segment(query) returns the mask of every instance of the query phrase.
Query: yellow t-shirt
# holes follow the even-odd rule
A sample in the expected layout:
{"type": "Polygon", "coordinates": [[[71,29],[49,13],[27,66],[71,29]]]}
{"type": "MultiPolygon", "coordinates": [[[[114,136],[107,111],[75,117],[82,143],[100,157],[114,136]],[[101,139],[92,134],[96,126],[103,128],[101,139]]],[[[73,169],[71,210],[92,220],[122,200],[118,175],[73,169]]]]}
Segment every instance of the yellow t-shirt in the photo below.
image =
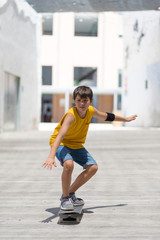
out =
{"type": "Polygon", "coordinates": [[[60,145],[63,145],[72,149],[76,149],[85,147],[81,144],[84,144],[86,139],[87,134],[89,125],[92,117],[93,117],[94,113],[94,108],[91,106],[88,107],[87,112],[85,118],[82,119],[78,114],[78,113],[75,107],[72,108],[68,110],[66,114],[63,117],[56,128],[55,129],[53,134],[51,136],[49,144],[52,146],[55,139],[62,125],[64,119],[67,113],[71,113],[74,117],[75,119],[73,123],[70,126],[67,132],[67,133],[63,139],[63,140],[60,145]]]}

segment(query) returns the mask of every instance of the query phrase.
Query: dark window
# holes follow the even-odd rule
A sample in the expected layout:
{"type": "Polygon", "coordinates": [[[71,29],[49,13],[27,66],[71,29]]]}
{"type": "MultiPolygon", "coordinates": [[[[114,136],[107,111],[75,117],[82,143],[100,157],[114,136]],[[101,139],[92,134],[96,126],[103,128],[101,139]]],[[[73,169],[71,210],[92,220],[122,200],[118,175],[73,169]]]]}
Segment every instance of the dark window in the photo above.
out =
{"type": "Polygon", "coordinates": [[[148,80],[145,80],[145,89],[148,89],[148,80]]]}
{"type": "Polygon", "coordinates": [[[41,101],[42,99],[41,109],[42,107],[41,112],[41,122],[51,122],[52,120],[52,95],[48,94],[43,94],[42,97],[41,101]]]}
{"type": "Polygon", "coordinates": [[[74,84],[75,86],[79,85],[96,86],[97,86],[97,68],[87,67],[74,67],[74,84]]]}
{"type": "MultiPolygon", "coordinates": [[[[74,84],[75,86],[80,85],[91,86],[89,87],[93,86],[97,86],[97,68],[89,67],[75,67],[74,70],[74,84]]],[[[94,95],[92,105],[95,107],[97,107],[97,95],[94,95]]],[[[97,122],[97,119],[93,117],[91,121],[92,122],[97,122]]]]}
{"type": "Polygon", "coordinates": [[[42,66],[42,85],[52,85],[52,66],[42,66]]]}
{"type": "Polygon", "coordinates": [[[52,35],[53,33],[53,15],[42,15],[42,34],[45,35],[52,35]]]}
{"type": "Polygon", "coordinates": [[[118,72],[118,87],[122,87],[122,70],[119,69],[118,72]]]}
{"type": "Polygon", "coordinates": [[[122,98],[121,94],[118,94],[117,99],[117,110],[121,110],[122,108],[122,98]]]}
{"type": "Polygon", "coordinates": [[[76,13],[75,16],[75,36],[97,36],[98,34],[98,14],[96,13],[76,13]]]}

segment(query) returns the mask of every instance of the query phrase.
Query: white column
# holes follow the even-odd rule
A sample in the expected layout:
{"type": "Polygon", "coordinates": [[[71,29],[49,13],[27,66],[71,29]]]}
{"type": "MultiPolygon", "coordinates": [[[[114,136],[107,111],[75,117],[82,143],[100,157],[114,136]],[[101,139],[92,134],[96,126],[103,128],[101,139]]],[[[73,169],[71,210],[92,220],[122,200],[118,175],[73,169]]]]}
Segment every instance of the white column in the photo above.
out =
{"type": "Polygon", "coordinates": [[[69,91],[67,89],[65,92],[65,114],[69,109],[69,91]]]}

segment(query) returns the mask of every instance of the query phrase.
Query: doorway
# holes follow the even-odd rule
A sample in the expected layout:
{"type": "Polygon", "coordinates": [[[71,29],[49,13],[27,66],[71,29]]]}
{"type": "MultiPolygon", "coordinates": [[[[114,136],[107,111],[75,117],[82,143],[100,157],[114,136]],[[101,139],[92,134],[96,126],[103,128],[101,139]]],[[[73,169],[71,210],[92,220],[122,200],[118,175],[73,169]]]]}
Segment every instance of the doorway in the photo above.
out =
{"type": "Polygon", "coordinates": [[[19,94],[20,78],[9,73],[5,72],[4,91],[4,128],[3,126],[4,131],[13,131],[18,129],[19,127],[19,94]]]}

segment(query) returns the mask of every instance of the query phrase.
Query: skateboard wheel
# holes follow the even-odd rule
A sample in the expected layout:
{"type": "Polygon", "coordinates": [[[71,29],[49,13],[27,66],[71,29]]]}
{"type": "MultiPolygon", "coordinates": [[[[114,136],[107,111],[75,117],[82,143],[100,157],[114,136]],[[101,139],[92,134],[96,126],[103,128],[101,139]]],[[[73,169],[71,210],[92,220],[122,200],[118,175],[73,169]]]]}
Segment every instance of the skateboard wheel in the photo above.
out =
{"type": "Polygon", "coordinates": [[[77,217],[76,220],[77,223],[80,223],[80,217],[77,217]]]}
{"type": "Polygon", "coordinates": [[[63,222],[63,218],[59,217],[59,223],[62,223],[63,222]]]}

